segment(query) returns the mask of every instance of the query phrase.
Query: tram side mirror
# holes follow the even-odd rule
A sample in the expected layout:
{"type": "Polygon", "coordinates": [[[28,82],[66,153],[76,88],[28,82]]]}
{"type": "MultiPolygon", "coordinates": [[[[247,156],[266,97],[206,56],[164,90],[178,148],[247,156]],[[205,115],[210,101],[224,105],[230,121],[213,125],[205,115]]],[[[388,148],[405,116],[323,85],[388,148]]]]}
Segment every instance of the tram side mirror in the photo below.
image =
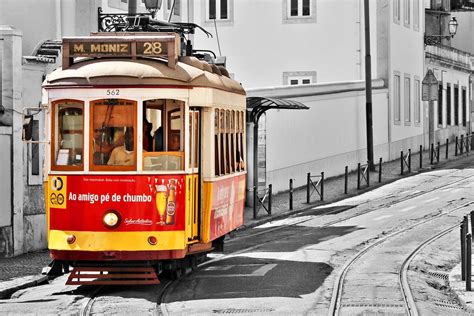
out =
{"type": "Polygon", "coordinates": [[[23,140],[25,140],[29,141],[32,139],[33,127],[33,116],[31,115],[25,115],[23,121],[23,140]]]}

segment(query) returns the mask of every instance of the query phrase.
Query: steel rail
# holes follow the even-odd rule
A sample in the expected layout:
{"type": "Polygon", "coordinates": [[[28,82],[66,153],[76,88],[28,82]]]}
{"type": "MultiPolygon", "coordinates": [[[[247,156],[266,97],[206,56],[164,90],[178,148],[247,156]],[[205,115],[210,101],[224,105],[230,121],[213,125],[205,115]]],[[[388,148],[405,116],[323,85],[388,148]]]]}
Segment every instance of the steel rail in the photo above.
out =
{"type": "MultiPolygon", "coordinates": [[[[392,233],[388,235],[369,245],[352,257],[343,267],[336,278],[335,286],[334,286],[329,309],[328,314],[333,316],[339,314],[342,295],[343,288],[343,284],[348,271],[353,265],[356,262],[365,254],[370,250],[375,247],[392,238],[416,227],[427,223],[446,215],[454,212],[462,208],[464,208],[474,203],[474,201],[470,201],[459,206],[453,209],[448,212],[443,212],[428,219],[419,222],[392,233]]],[[[410,309],[407,306],[406,309],[410,309]]]]}
{"type": "Polygon", "coordinates": [[[168,292],[172,287],[172,285],[176,284],[178,280],[169,280],[164,285],[159,293],[157,302],[155,306],[156,312],[154,315],[169,315],[168,311],[166,307],[166,303],[164,303],[164,299],[168,293],[168,292]]]}
{"type": "Polygon", "coordinates": [[[418,246],[404,261],[401,266],[399,272],[399,281],[406,307],[406,311],[408,315],[417,316],[419,315],[416,306],[408,281],[407,276],[408,268],[411,262],[416,255],[426,246],[449,233],[460,225],[456,224],[431,237],[418,246]]]}
{"type": "Polygon", "coordinates": [[[103,285],[98,287],[93,291],[93,292],[89,294],[87,300],[81,307],[80,313],[78,313],[82,316],[87,316],[92,315],[92,307],[96,297],[97,297],[100,292],[105,286],[103,285]]]}

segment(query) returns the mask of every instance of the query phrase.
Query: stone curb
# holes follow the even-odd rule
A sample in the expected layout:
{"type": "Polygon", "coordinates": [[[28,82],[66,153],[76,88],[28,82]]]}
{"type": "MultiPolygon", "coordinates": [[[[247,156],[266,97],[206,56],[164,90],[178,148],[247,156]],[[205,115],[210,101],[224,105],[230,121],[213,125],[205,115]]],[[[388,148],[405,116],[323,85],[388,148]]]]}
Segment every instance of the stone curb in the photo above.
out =
{"type": "Polygon", "coordinates": [[[449,287],[454,293],[458,299],[458,300],[465,310],[470,313],[474,312],[474,291],[468,292],[465,289],[465,281],[462,281],[461,274],[461,264],[459,263],[450,271],[448,280],[449,284],[449,287]]]}
{"type": "Polygon", "coordinates": [[[15,292],[19,290],[39,285],[48,281],[48,276],[42,275],[33,275],[25,277],[17,278],[9,281],[0,282],[0,299],[8,299],[15,292]]]}

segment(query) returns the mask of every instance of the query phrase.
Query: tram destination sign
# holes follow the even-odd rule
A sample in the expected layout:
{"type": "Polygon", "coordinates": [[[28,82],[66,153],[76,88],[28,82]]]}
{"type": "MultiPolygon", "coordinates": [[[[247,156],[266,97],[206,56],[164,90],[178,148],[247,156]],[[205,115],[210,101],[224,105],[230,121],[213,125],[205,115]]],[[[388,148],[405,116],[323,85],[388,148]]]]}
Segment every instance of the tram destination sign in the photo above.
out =
{"type": "Polygon", "coordinates": [[[117,57],[130,58],[134,59],[138,57],[159,57],[168,59],[168,65],[174,69],[178,57],[180,40],[175,33],[166,33],[154,36],[146,35],[102,36],[79,37],[63,38],[63,69],[70,67],[74,62],[74,58],[81,57],[97,57],[106,58],[117,57]]]}

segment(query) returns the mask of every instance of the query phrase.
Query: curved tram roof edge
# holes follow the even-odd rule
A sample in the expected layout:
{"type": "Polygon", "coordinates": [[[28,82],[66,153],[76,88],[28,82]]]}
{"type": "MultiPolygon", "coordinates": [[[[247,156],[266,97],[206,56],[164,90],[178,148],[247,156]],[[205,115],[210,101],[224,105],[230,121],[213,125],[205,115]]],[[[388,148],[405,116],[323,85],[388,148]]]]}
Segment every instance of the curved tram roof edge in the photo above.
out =
{"type": "Polygon", "coordinates": [[[207,71],[205,67],[200,67],[202,62],[192,57],[179,59],[183,60],[177,63],[176,69],[169,68],[165,60],[155,58],[125,59],[116,58],[112,59],[94,59],[84,60],[76,63],[69,68],[64,70],[59,68],[48,75],[43,86],[45,88],[70,88],[76,86],[84,87],[99,86],[159,86],[208,87],[244,95],[246,94],[242,86],[236,81],[228,77],[207,71]]]}

